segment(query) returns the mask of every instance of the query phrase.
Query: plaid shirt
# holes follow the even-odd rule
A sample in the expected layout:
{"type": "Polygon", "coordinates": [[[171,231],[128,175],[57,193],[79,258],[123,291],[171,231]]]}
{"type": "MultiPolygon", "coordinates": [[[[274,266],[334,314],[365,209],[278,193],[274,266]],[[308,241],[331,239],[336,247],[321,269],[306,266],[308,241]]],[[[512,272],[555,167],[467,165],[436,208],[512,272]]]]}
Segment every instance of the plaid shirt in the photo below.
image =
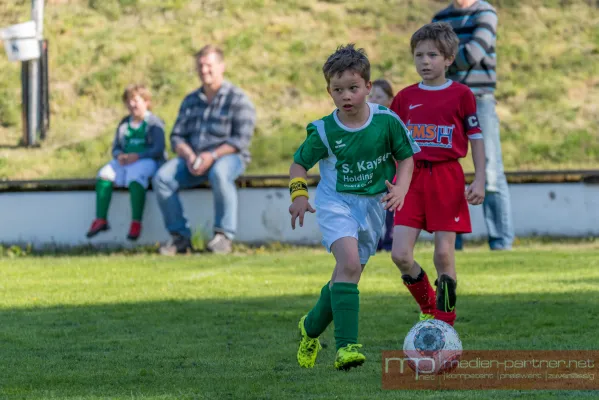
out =
{"type": "Polygon", "coordinates": [[[223,144],[228,144],[238,149],[246,165],[250,160],[249,146],[254,132],[256,120],[256,113],[254,105],[243,91],[229,82],[225,80],[210,104],[201,88],[187,95],[181,105],[178,116],[172,131],[170,138],[173,151],[179,143],[186,143],[197,153],[205,151],[211,151],[223,144]]]}

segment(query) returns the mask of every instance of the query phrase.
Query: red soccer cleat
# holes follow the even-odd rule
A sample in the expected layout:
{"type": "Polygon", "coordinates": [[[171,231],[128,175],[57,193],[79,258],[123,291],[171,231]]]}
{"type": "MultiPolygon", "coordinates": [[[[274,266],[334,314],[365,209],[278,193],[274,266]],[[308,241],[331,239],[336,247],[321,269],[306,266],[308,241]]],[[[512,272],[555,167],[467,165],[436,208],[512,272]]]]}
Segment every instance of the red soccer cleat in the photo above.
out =
{"type": "Polygon", "coordinates": [[[98,233],[102,231],[106,231],[110,229],[107,220],[98,218],[93,221],[89,230],[86,235],[89,239],[90,238],[98,234],[98,233]]]}
{"type": "Polygon", "coordinates": [[[141,234],[141,230],[142,226],[140,221],[132,221],[130,227],[127,237],[130,240],[137,240],[141,234]]]}

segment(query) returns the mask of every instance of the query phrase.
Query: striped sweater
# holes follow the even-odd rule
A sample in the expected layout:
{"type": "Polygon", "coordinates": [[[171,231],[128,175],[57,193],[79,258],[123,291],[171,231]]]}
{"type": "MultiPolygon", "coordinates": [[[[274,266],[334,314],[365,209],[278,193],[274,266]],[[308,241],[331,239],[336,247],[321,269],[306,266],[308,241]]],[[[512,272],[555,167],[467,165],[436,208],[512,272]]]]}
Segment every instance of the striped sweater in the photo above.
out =
{"type": "Polygon", "coordinates": [[[461,9],[455,8],[452,4],[439,12],[433,17],[433,22],[444,21],[450,23],[460,40],[460,44],[455,61],[450,67],[447,74],[447,78],[460,82],[470,87],[474,94],[494,93],[496,86],[496,37],[498,16],[495,9],[486,1],[479,0],[469,7],[461,9]]]}

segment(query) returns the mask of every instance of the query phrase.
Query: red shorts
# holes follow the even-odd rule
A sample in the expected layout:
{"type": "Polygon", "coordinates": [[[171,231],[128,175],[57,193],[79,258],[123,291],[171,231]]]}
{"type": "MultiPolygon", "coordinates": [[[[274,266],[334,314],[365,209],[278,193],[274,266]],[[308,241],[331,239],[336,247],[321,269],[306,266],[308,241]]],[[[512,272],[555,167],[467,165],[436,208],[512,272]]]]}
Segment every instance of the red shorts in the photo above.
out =
{"type": "Polygon", "coordinates": [[[395,213],[394,224],[406,226],[418,229],[423,229],[431,233],[437,231],[444,231],[460,233],[468,233],[472,231],[468,205],[465,195],[465,177],[461,166],[457,160],[443,162],[416,161],[410,187],[401,210],[395,213]]]}

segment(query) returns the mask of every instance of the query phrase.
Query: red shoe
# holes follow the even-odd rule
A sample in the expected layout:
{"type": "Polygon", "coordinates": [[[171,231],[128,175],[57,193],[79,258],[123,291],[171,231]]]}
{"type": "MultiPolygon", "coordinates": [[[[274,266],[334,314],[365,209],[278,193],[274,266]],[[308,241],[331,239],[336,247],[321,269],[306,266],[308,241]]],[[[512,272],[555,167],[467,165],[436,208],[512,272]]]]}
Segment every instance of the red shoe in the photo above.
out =
{"type": "Polygon", "coordinates": [[[141,234],[141,230],[142,226],[140,221],[132,221],[130,227],[127,237],[130,240],[137,240],[141,234]]]}
{"type": "Polygon", "coordinates": [[[98,218],[93,221],[89,230],[86,235],[89,239],[90,238],[96,235],[100,232],[109,230],[110,228],[107,222],[107,220],[98,218]]]}

